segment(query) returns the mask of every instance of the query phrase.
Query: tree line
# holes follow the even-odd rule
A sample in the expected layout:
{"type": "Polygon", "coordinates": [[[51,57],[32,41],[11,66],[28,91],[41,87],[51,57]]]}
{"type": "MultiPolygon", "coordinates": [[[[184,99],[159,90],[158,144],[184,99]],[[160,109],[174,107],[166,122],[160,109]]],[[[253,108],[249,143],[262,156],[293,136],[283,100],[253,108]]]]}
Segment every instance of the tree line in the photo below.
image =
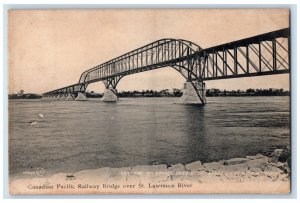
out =
{"type": "Polygon", "coordinates": [[[250,88],[244,91],[242,90],[223,90],[212,88],[214,89],[207,89],[206,91],[206,95],[207,97],[222,96],[289,96],[290,94],[290,92],[286,90],[273,88],[265,89],[254,89],[250,88]]]}
{"type": "MultiPolygon", "coordinates": [[[[246,90],[222,90],[214,88],[210,89],[206,89],[206,95],[207,97],[228,96],[289,96],[290,92],[286,90],[273,88],[265,89],[254,89],[250,88],[246,90]]],[[[181,97],[183,93],[182,90],[174,88],[173,90],[168,89],[160,90],[162,91],[148,90],[144,90],[140,91],[136,90],[132,91],[121,91],[117,93],[118,98],[119,97],[181,97]]],[[[86,93],[87,97],[101,97],[102,95],[103,94],[95,93],[92,91],[86,93]]]]}
{"type": "MultiPolygon", "coordinates": [[[[266,89],[254,89],[250,88],[246,90],[221,90],[216,88],[206,89],[206,97],[233,96],[290,96],[290,91],[285,90],[281,89],[272,88],[266,89]]],[[[181,89],[173,88],[172,90],[166,89],[160,91],[150,90],[144,90],[140,91],[136,90],[132,91],[123,91],[117,92],[117,97],[181,97],[183,93],[181,89]]],[[[42,97],[42,96],[38,94],[30,93],[25,94],[23,89],[19,93],[15,94],[9,94],[9,99],[38,99],[42,97]]],[[[86,96],[90,98],[99,98],[103,96],[103,93],[97,93],[93,91],[87,91],[86,96]]]]}

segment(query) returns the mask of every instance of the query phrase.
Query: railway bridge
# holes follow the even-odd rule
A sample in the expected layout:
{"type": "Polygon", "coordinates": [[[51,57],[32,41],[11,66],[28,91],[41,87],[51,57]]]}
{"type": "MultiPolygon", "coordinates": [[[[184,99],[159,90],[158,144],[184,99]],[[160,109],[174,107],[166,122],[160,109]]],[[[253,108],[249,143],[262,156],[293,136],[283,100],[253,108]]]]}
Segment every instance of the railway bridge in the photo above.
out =
{"type": "Polygon", "coordinates": [[[193,42],[182,39],[161,39],[129,52],[115,58],[83,72],[80,77],[78,83],[50,91],[43,94],[43,99],[68,100],[74,100],[79,101],[86,100],[85,92],[89,84],[101,81],[105,84],[106,89],[101,100],[106,101],[117,101],[117,85],[122,78],[128,75],[151,70],[167,67],[171,67],[178,71],[186,80],[183,91],[183,95],[179,99],[179,103],[192,104],[202,104],[206,103],[205,88],[205,81],[211,80],[268,75],[290,73],[290,29],[286,28],[278,30],[208,48],[203,48],[193,42]]]}

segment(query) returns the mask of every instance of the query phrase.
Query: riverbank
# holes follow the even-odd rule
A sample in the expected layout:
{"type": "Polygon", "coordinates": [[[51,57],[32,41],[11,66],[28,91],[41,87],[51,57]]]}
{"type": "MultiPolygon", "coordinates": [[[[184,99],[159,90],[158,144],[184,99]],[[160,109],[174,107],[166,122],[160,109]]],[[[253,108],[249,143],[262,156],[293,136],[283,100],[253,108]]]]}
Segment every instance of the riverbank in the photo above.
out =
{"type": "MultiPolygon", "coordinates": [[[[235,158],[216,162],[204,163],[197,161],[184,165],[179,163],[174,165],[168,166],[164,164],[154,165],[140,165],[132,167],[114,168],[107,167],[89,170],[84,170],[73,174],[59,173],[47,178],[45,177],[39,177],[28,179],[18,179],[10,182],[10,194],[113,194],[117,193],[122,194],[136,194],[140,193],[144,194],[185,193],[264,193],[275,194],[279,193],[284,194],[290,192],[290,168],[288,163],[290,157],[289,153],[284,149],[275,149],[269,156],[258,154],[255,156],[248,156],[240,158],[235,158]]],[[[39,171],[41,176],[43,171],[39,171]]]]}

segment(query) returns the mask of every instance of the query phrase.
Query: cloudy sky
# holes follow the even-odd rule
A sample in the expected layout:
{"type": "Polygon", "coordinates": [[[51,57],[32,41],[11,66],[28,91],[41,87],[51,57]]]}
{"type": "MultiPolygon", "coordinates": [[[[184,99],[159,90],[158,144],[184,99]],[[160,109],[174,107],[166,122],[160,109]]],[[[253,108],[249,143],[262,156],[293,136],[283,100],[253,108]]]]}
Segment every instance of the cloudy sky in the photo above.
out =
{"type": "MultiPolygon", "coordinates": [[[[8,24],[9,38],[9,93],[14,93],[22,89],[26,92],[42,93],[78,82],[81,73],[86,70],[134,49],[162,38],[180,38],[189,40],[205,48],[284,28],[289,27],[289,12],[285,9],[229,9],[225,10],[215,9],[158,9],[154,10],[148,9],[122,9],[108,10],[101,9],[97,10],[20,10],[10,11],[8,24]]],[[[158,90],[168,88],[183,88],[184,79],[181,74],[171,68],[164,68],[124,77],[118,85],[117,90],[134,90],[153,89],[158,90]]],[[[261,88],[280,88],[289,89],[289,74],[266,76],[248,78],[230,79],[206,82],[207,88],[234,89],[261,88]]],[[[88,90],[103,91],[104,87],[102,81],[89,85],[88,90]]]]}

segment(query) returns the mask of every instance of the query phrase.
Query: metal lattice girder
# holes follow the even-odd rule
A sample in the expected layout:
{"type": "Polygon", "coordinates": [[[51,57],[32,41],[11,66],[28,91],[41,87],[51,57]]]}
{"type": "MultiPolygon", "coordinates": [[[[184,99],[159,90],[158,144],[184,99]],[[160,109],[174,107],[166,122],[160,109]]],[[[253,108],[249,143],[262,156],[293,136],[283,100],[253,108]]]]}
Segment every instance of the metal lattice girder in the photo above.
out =
{"type": "Polygon", "coordinates": [[[213,47],[204,50],[205,60],[201,79],[204,81],[207,80],[211,80],[231,78],[273,74],[288,73],[290,70],[290,33],[288,28],[260,35],[213,47]]]}
{"type": "Polygon", "coordinates": [[[182,63],[188,60],[195,60],[195,58],[189,58],[189,56],[198,52],[202,50],[199,46],[191,42],[184,40],[166,39],[162,39],[132,51],[114,59],[86,71],[82,74],[80,78],[79,83],[90,83],[104,80],[121,75],[127,75],[163,67],[182,63]]]}
{"type": "Polygon", "coordinates": [[[45,93],[42,95],[48,96],[52,95],[52,96],[54,95],[65,94],[77,92],[84,92],[86,88],[86,85],[84,84],[75,84],[73,85],[72,85],[58,89],[45,93]]]}
{"type": "Polygon", "coordinates": [[[79,92],[84,92],[90,83],[101,81],[105,83],[106,88],[115,88],[121,78],[127,75],[151,70],[169,66],[180,72],[188,81],[200,81],[253,76],[274,74],[287,73],[290,71],[290,34],[289,27],[285,29],[279,30],[228,43],[205,49],[189,41],[180,39],[165,39],[159,40],[141,47],[109,61],[83,72],[77,84],[72,85],[45,93],[44,95],[52,95],[79,92]]]}

